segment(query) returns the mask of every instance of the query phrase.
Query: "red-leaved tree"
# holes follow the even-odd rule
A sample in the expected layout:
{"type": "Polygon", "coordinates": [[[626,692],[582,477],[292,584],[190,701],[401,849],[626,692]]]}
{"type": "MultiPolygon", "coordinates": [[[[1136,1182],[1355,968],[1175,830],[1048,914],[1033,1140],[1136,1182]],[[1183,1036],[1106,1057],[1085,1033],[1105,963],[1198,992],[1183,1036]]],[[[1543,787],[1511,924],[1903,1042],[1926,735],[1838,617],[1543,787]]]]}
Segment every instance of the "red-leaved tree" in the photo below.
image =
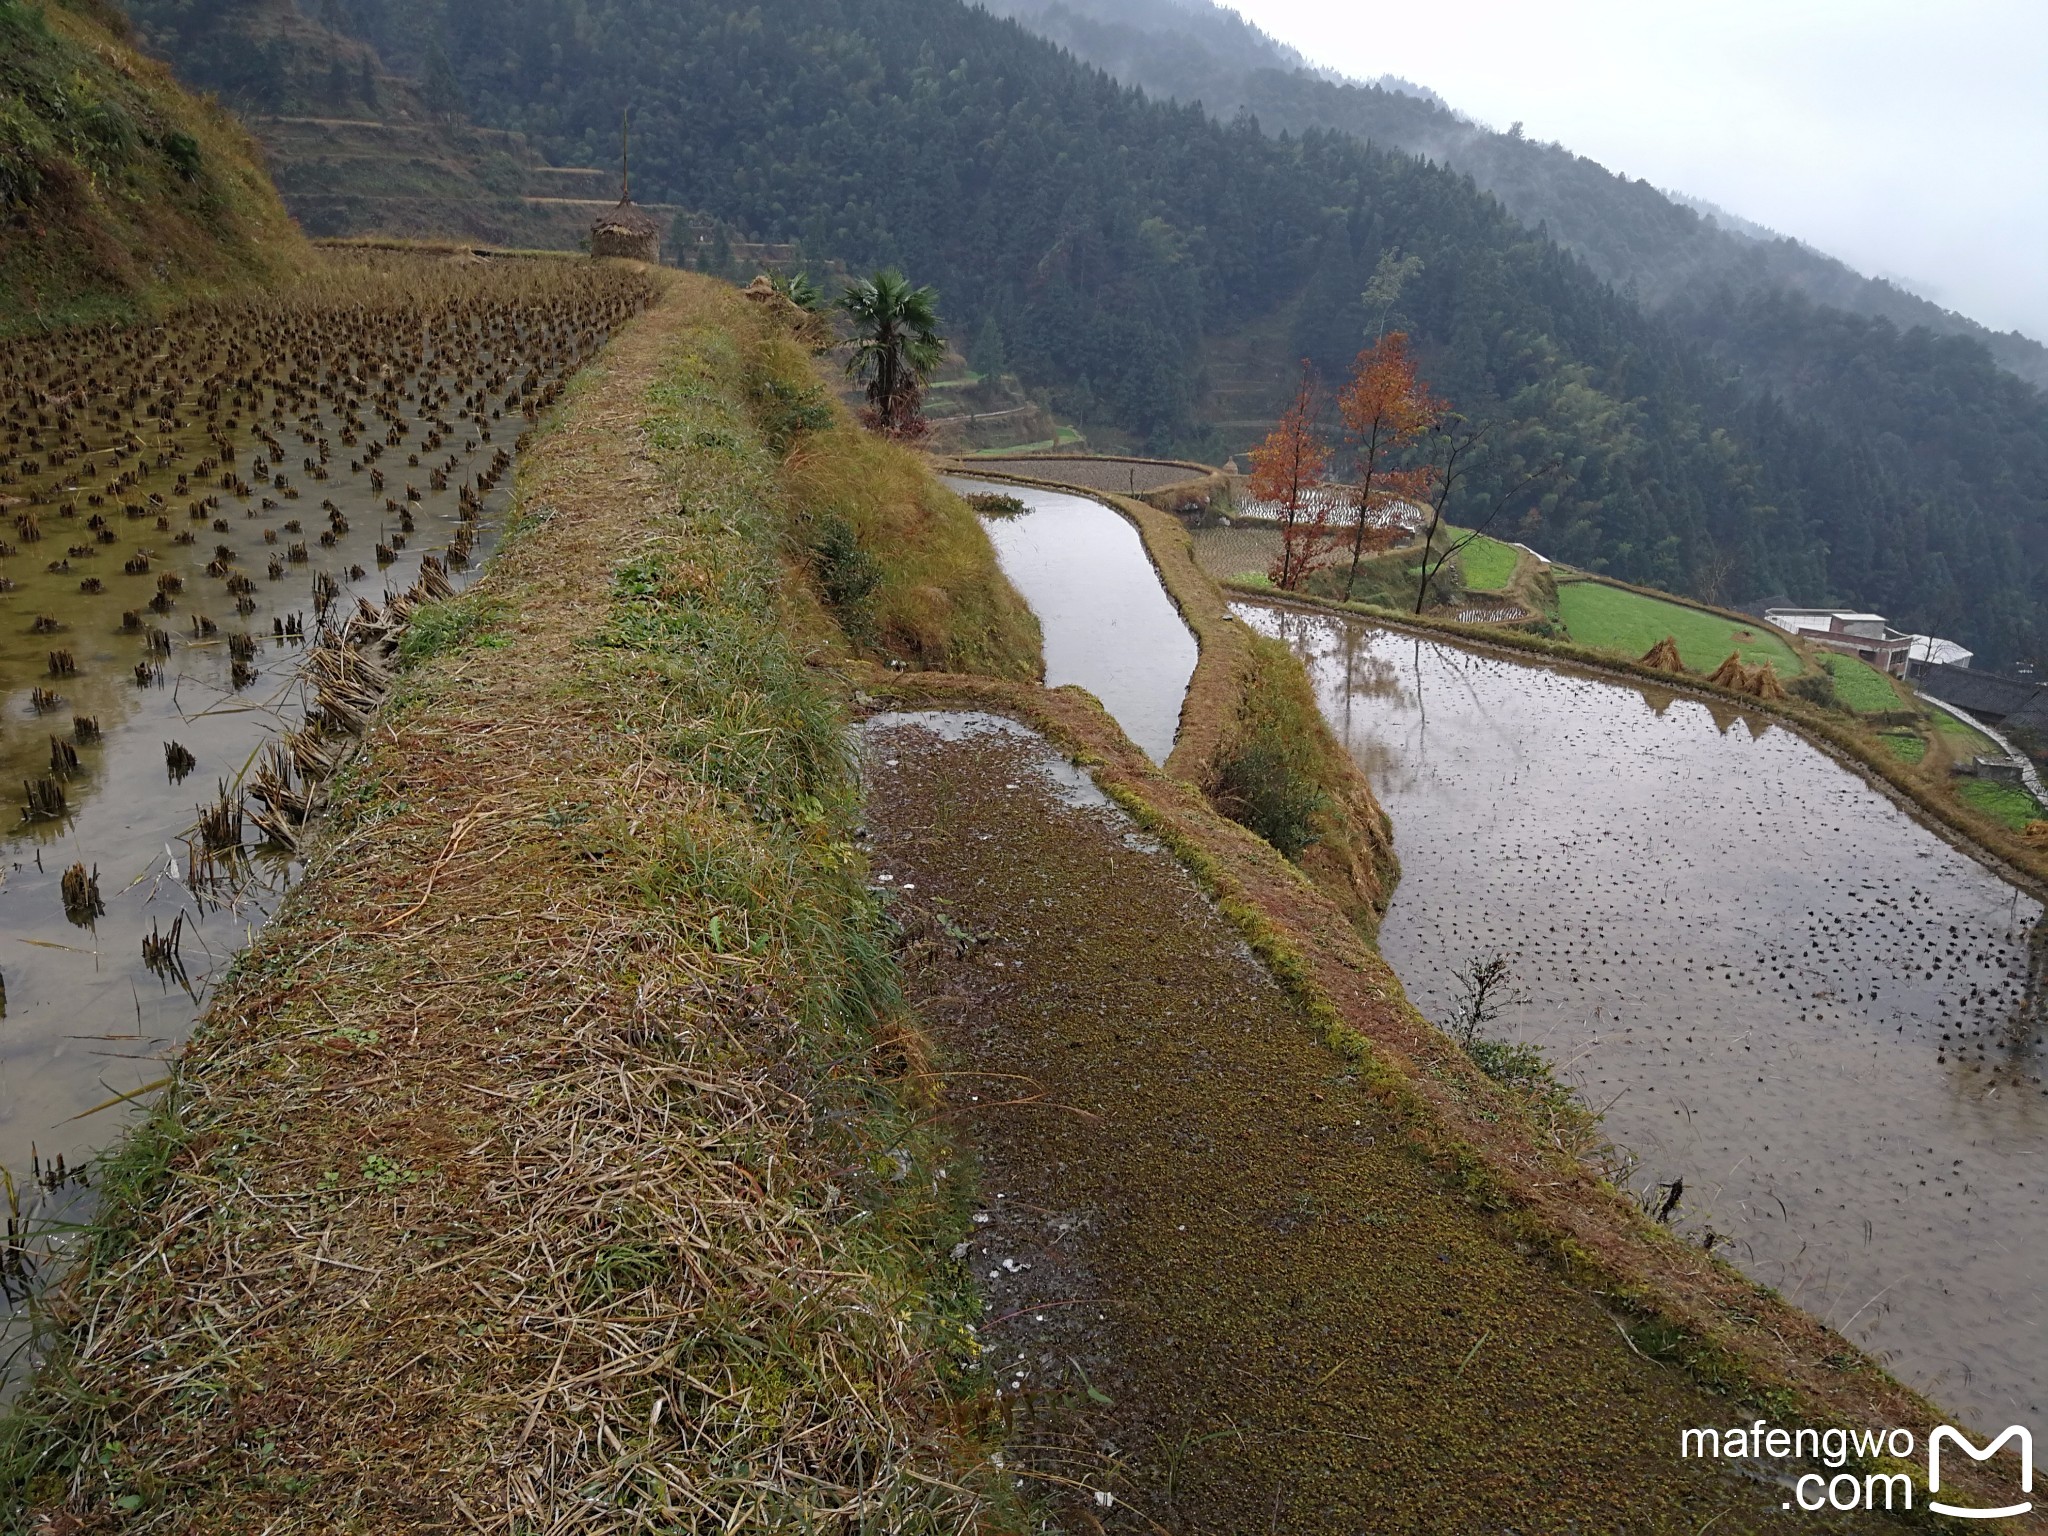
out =
{"type": "Polygon", "coordinates": [[[1345,592],[1350,597],[1363,559],[1398,542],[1401,532],[1395,509],[1401,504],[1427,500],[1433,477],[1429,467],[1402,467],[1398,462],[1404,451],[1438,424],[1448,407],[1418,377],[1406,334],[1397,330],[1360,352],[1350,381],[1338,398],[1339,409],[1354,449],[1353,514],[1345,592]]]}
{"type": "Polygon", "coordinates": [[[1335,543],[1322,498],[1315,494],[1324,484],[1331,452],[1314,426],[1319,407],[1317,380],[1306,360],[1293,402],[1263,443],[1251,451],[1250,493],[1255,500],[1276,505],[1282,542],[1281,555],[1269,570],[1270,579],[1282,589],[1295,589],[1330,553],[1335,543]]]}

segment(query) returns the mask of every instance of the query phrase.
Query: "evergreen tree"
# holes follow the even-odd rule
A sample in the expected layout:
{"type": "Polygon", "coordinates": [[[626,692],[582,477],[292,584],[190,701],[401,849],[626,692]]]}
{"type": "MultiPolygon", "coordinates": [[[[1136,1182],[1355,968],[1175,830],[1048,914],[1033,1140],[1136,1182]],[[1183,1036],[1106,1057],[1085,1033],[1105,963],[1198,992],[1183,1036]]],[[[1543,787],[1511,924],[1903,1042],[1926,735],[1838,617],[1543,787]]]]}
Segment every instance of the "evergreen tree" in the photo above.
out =
{"type": "Polygon", "coordinates": [[[465,101],[461,84],[445,51],[438,41],[430,46],[425,57],[421,88],[422,97],[430,112],[443,117],[460,116],[465,110],[465,101]]]}
{"type": "Polygon", "coordinates": [[[969,365],[977,374],[990,379],[1000,377],[1004,371],[1006,361],[1001,333],[992,315],[985,317],[975,333],[968,350],[967,358],[969,365]]]}

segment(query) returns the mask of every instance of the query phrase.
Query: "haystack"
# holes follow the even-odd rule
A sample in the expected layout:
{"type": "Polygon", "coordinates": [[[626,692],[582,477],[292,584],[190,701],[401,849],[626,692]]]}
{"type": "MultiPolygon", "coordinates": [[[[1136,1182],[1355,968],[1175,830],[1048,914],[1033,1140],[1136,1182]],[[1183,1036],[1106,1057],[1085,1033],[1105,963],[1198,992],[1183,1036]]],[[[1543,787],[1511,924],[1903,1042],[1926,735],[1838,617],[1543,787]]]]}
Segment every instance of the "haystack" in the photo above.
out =
{"type": "Polygon", "coordinates": [[[838,339],[828,318],[818,312],[805,310],[776,287],[769,276],[764,273],[755,277],[741,292],[742,297],[776,315],[788,329],[815,352],[828,350],[838,339]]]}
{"type": "Polygon", "coordinates": [[[2048,846],[2048,821],[2036,821],[2027,824],[2022,833],[2023,838],[2029,842],[2048,846]]]}
{"type": "Polygon", "coordinates": [[[1764,700],[1782,701],[1788,698],[1787,692],[1774,669],[1767,662],[1752,667],[1744,664],[1737,654],[1731,654],[1708,679],[1712,683],[1724,688],[1764,700]]]}
{"type": "Polygon", "coordinates": [[[590,236],[590,254],[594,257],[617,257],[655,263],[659,256],[659,223],[625,197],[619,204],[593,221],[590,236]]]}
{"type": "Polygon", "coordinates": [[[1749,672],[1736,653],[1732,653],[1707,680],[1712,684],[1738,692],[1750,692],[1749,672]]]}
{"type": "Polygon", "coordinates": [[[1667,635],[1640,658],[1640,664],[1655,670],[1676,674],[1684,674],[1687,670],[1681,658],[1674,637],[1667,635]]]}

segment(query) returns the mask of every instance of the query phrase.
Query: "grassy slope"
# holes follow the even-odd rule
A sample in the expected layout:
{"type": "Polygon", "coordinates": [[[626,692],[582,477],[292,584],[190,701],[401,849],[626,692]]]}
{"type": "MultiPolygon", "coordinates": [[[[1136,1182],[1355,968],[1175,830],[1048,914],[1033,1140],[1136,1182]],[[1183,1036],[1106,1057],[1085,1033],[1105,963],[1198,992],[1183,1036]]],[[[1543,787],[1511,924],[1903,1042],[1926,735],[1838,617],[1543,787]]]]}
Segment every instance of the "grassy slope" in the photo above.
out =
{"type": "Polygon", "coordinates": [[[1837,697],[1851,709],[1859,713],[1886,713],[1900,711],[1911,707],[1888,676],[1857,658],[1841,655],[1823,655],[1819,662],[1833,678],[1837,697]]]}
{"type": "Polygon", "coordinates": [[[131,313],[138,306],[188,292],[231,287],[290,268],[303,257],[304,244],[261,167],[249,138],[225,111],[187,95],[163,66],[143,58],[127,44],[117,11],[81,0],[40,5],[24,0],[0,0],[0,331],[131,313]]]}
{"type": "Polygon", "coordinates": [[[1481,535],[1465,547],[1458,556],[1468,590],[1490,592],[1505,589],[1513,579],[1520,553],[1510,545],[1481,535]]]}
{"type": "Polygon", "coordinates": [[[1676,639],[1682,659],[1694,671],[1711,672],[1734,650],[1748,665],[1768,661],[1783,678],[1797,676],[1804,666],[1790,647],[1759,622],[1749,626],[1711,612],[1599,582],[1582,580],[1558,583],[1562,617],[1572,640],[1590,648],[1642,656],[1668,634],[1676,639]],[[1737,639],[1745,630],[1752,638],[1737,639]]]}
{"type": "MultiPolygon", "coordinates": [[[[953,1439],[933,1425],[971,1308],[945,1255],[955,1214],[916,1089],[917,1048],[897,1001],[879,910],[863,888],[849,836],[860,812],[841,713],[809,654],[827,640],[823,606],[793,556],[792,529],[834,483],[813,460],[799,477],[771,445],[762,401],[813,387],[808,360],[722,284],[680,277],[576,385],[562,420],[520,469],[518,518],[482,584],[413,633],[403,695],[344,779],[309,878],[239,966],[179,1068],[179,1087],[99,1180],[105,1207],[50,1370],[0,1440],[0,1515],[20,1495],[106,1517],[141,1508],[175,1529],[413,1529],[480,1512],[550,1531],[616,1529],[625,1509],[665,1528],[815,1528],[857,1483],[879,1529],[954,1529],[976,1497],[959,1491],[953,1439]],[[597,1503],[562,1504],[567,1490],[603,1490],[597,1503]]],[[[953,567],[958,610],[1002,606],[965,588],[1001,583],[986,547],[953,567]]],[[[1020,676],[1036,663],[983,638],[989,660],[1020,676]]]]}
{"type": "MultiPolygon", "coordinates": [[[[843,404],[833,402],[831,428],[808,436],[790,455],[785,474],[795,499],[794,533],[807,551],[826,596],[842,595],[835,612],[840,632],[855,650],[892,657],[912,666],[978,672],[1034,682],[1043,673],[1037,618],[1006,580],[990,578],[995,555],[984,531],[962,500],[936,480],[922,457],[858,429],[843,404]],[[851,534],[873,569],[833,559],[835,523],[851,534]]],[[[791,350],[784,366],[795,367],[795,343],[783,343],[791,350]]]]}
{"type": "Polygon", "coordinates": [[[2015,831],[2021,831],[2048,815],[2048,811],[2023,786],[1982,779],[1961,779],[1955,786],[1956,795],[1968,805],[2015,831]]]}
{"type": "Polygon", "coordinates": [[[1999,748],[1991,739],[1967,723],[1943,710],[1930,710],[1929,719],[1939,733],[1953,742],[1958,753],[1966,756],[1999,754],[1999,748]]]}

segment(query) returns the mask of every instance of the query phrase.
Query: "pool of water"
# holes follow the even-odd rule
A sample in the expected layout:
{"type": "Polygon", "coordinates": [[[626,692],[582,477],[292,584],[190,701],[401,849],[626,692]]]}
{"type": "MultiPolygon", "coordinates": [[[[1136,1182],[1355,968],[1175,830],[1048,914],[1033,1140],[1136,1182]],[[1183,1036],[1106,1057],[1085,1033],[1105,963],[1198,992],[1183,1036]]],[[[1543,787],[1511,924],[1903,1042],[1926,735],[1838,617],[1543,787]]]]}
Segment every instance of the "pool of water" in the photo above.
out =
{"type": "Polygon", "coordinates": [[[2039,904],[1927,830],[1863,779],[1771,721],[1655,690],[1467,651],[1329,616],[1239,605],[1247,623],[1286,640],[1310,667],[1327,717],[1371,779],[1393,821],[1404,873],[1379,939],[1419,1009],[1441,1023],[1457,1009],[1456,969],[1479,957],[1506,956],[1516,992],[1493,1032],[1540,1045],[1638,1161],[1633,1182],[1646,1197],[1683,1179],[1678,1228],[1843,1332],[1937,1402],[1990,1430],[2040,1415],[2048,1396],[2048,1052],[2042,1043],[2048,947],[2039,904]]]}
{"type": "Polygon", "coordinates": [[[1197,659],[1197,644],[1164,589],[1134,526],[1101,502],[1073,494],[951,477],[947,483],[962,492],[995,492],[1014,496],[1028,508],[1022,515],[984,519],[1003,571],[1040,619],[1048,686],[1076,684],[1092,692],[1135,744],[1160,763],[1171,753],[1188,684],[1197,659]]]}

